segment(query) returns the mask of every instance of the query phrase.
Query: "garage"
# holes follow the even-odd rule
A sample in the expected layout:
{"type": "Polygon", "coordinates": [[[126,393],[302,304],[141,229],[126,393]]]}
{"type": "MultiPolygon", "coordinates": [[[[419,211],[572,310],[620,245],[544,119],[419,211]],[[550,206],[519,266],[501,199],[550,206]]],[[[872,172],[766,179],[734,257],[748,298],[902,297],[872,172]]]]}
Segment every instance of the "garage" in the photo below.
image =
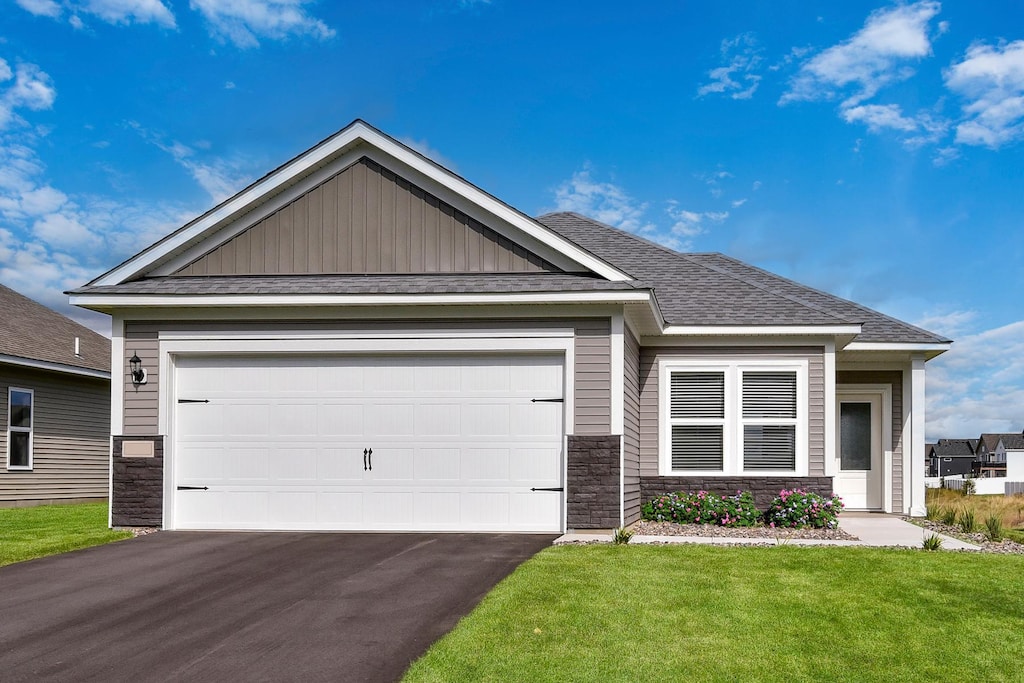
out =
{"type": "Polygon", "coordinates": [[[192,529],[559,532],[563,525],[564,355],[549,353],[433,355],[178,355],[173,359],[174,403],[168,483],[172,528],[192,529]]]}

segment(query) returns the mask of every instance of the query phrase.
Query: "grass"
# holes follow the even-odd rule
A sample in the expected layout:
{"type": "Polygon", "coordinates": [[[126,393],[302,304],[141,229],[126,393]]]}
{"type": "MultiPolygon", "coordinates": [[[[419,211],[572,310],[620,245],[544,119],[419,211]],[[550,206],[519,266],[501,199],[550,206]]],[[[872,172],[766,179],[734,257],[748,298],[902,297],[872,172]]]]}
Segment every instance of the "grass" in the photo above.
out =
{"type": "Polygon", "coordinates": [[[976,519],[982,520],[992,517],[998,518],[1004,528],[1024,528],[1024,494],[1017,494],[1012,496],[998,495],[979,495],[963,496],[957,491],[946,489],[931,488],[926,490],[926,506],[935,508],[940,511],[951,510],[973,510],[976,519]]]}
{"type": "Polygon", "coordinates": [[[644,681],[667,680],[732,681],[791,681],[1016,680],[1024,653],[1024,635],[1018,616],[1024,612],[1024,557],[837,547],[602,546],[557,546],[543,551],[498,585],[471,614],[408,669],[405,681],[644,681]],[[978,633],[997,645],[979,646],[978,633]]]}
{"type": "Polygon", "coordinates": [[[59,505],[16,508],[0,508],[0,566],[106,543],[130,537],[130,532],[114,531],[107,528],[107,503],[59,505]]]}

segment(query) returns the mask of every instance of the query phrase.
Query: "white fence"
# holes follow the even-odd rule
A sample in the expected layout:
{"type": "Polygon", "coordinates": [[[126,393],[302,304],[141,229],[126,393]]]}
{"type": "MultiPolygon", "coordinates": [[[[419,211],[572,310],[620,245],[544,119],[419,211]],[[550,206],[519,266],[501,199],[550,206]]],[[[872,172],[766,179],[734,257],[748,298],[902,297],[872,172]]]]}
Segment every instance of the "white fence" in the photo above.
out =
{"type": "MultiPolygon", "coordinates": [[[[975,495],[1012,495],[1018,493],[1024,493],[1024,482],[1011,482],[999,477],[995,478],[973,478],[969,480],[975,483],[975,495]]],[[[946,489],[961,490],[965,487],[965,478],[948,476],[943,478],[942,484],[946,489]]]]}

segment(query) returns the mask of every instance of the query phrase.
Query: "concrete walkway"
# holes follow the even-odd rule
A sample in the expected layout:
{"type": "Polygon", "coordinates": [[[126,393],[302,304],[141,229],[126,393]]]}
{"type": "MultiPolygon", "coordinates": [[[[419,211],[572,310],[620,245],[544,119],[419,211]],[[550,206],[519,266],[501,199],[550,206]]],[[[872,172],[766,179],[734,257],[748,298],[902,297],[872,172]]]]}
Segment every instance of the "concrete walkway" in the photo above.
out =
{"type": "MultiPolygon", "coordinates": [[[[930,536],[932,532],[892,515],[866,513],[846,513],[840,516],[840,528],[850,534],[857,537],[856,541],[842,540],[786,539],[784,530],[778,538],[750,538],[683,536],[650,536],[634,535],[630,542],[635,544],[672,543],[695,543],[725,545],[763,545],[768,544],[896,547],[921,548],[924,538],[930,536]]],[[[555,544],[586,542],[612,542],[612,532],[574,532],[566,534],[555,540],[555,544]]],[[[979,546],[964,542],[951,537],[939,534],[942,539],[942,550],[980,550],[979,546]]]]}

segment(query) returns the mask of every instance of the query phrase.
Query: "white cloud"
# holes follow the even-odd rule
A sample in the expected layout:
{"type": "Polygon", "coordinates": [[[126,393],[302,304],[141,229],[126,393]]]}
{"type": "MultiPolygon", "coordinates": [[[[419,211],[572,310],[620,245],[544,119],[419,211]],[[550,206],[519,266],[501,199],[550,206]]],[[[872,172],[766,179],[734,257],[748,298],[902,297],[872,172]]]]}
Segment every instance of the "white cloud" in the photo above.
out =
{"type": "Polygon", "coordinates": [[[20,121],[15,109],[44,110],[51,108],[57,94],[50,77],[37,66],[29,63],[18,64],[13,71],[5,60],[0,59],[0,83],[8,84],[0,93],[0,130],[20,121]],[[10,83],[12,77],[14,82],[10,83]]]}
{"type": "Polygon", "coordinates": [[[166,5],[158,0],[88,0],[78,9],[94,15],[111,24],[154,23],[167,28],[175,28],[176,24],[174,16],[166,5]]]}
{"type": "Polygon", "coordinates": [[[955,147],[950,146],[937,149],[933,158],[933,164],[938,167],[942,167],[947,165],[958,158],[960,155],[959,149],[955,147]]]}
{"type": "MultiPolygon", "coordinates": [[[[250,183],[251,175],[245,168],[246,163],[217,158],[206,160],[198,159],[195,149],[177,141],[166,142],[163,136],[148,130],[135,121],[127,123],[145,140],[168,154],[183,168],[188,171],[192,177],[209,195],[214,202],[218,203],[232,196],[250,183]]],[[[206,143],[200,142],[197,146],[208,147],[206,143]]]]}
{"type": "Polygon", "coordinates": [[[692,250],[694,237],[708,233],[709,225],[724,222],[729,216],[729,212],[696,212],[680,208],[677,201],[669,200],[666,212],[672,221],[669,231],[677,243],[672,247],[682,251],[692,250]]]}
{"type": "Polygon", "coordinates": [[[588,168],[573,174],[572,178],[562,183],[555,191],[556,208],[560,211],[570,211],[580,213],[607,224],[638,234],[648,234],[655,230],[656,226],[644,218],[648,205],[633,198],[622,188],[612,183],[594,181],[588,168]]]}
{"type": "Polygon", "coordinates": [[[983,146],[995,149],[1024,137],[1024,39],[996,46],[979,43],[968,48],[962,61],[952,65],[944,74],[946,87],[966,100],[962,110],[966,118],[956,128],[956,143],[983,146]]]}
{"type": "Polygon", "coordinates": [[[847,40],[823,51],[803,63],[798,73],[791,81],[789,90],[780,98],[780,105],[793,101],[831,99],[847,92],[843,107],[851,107],[871,98],[884,86],[910,77],[914,73],[907,63],[931,55],[931,42],[928,34],[929,22],[940,12],[940,3],[927,0],[872,12],[861,29],[847,40]]]}
{"type": "Polygon", "coordinates": [[[734,208],[737,208],[745,204],[749,200],[746,198],[740,198],[742,199],[733,200],[730,205],[734,208]]]}
{"type": "Polygon", "coordinates": [[[701,97],[711,94],[726,94],[733,99],[750,99],[758,87],[761,79],[757,72],[762,61],[761,50],[750,33],[740,35],[731,40],[723,40],[720,49],[723,65],[709,71],[708,75],[712,80],[698,88],[697,95],[701,97]]]}
{"type": "Polygon", "coordinates": [[[951,350],[928,363],[926,428],[928,440],[940,438],[974,438],[983,432],[999,432],[1020,431],[1024,426],[1024,319],[996,328],[957,337],[951,350]]]}
{"type": "Polygon", "coordinates": [[[215,36],[243,48],[259,47],[259,38],[282,39],[295,35],[306,35],[323,41],[335,36],[335,31],[320,20],[309,15],[303,7],[309,0],[190,0],[190,7],[198,11],[206,20],[215,36]]]}
{"type": "Polygon", "coordinates": [[[907,134],[902,140],[908,147],[916,147],[926,143],[936,142],[944,136],[950,125],[944,120],[935,118],[926,112],[921,112],[912,117],[904,116],[901,106],[893,104],[882,105],[872,104],[863,104],[841,109],[840,116],[848,123],[864,123],[870,132],[877,133],[889,130],[907,134]]]}
{"type": "Polygon", "coordinates": [[[428,141],[424,139],[418,140],[407,137],[403,137],[398,140],[403,144],[418,152],[429,159],[451,171],[457,170],[454,162],[444,155],[438,150],[430,145],[428,141]]]}
{"type": "Polygon", "coordinates": [[[35,235],[46,244],[59,249],[95,248],[102,241],[76,218],[62,213],[50,213],[34,223],[32,230],[35,235]]]}
{"type": "Polygon", "coordinates": [[[16,0],[16,4],[36,16],[44,16],[52,18],[56,18],[60,16],[62,10],[59,4],[53,0],[16,0]]]}

